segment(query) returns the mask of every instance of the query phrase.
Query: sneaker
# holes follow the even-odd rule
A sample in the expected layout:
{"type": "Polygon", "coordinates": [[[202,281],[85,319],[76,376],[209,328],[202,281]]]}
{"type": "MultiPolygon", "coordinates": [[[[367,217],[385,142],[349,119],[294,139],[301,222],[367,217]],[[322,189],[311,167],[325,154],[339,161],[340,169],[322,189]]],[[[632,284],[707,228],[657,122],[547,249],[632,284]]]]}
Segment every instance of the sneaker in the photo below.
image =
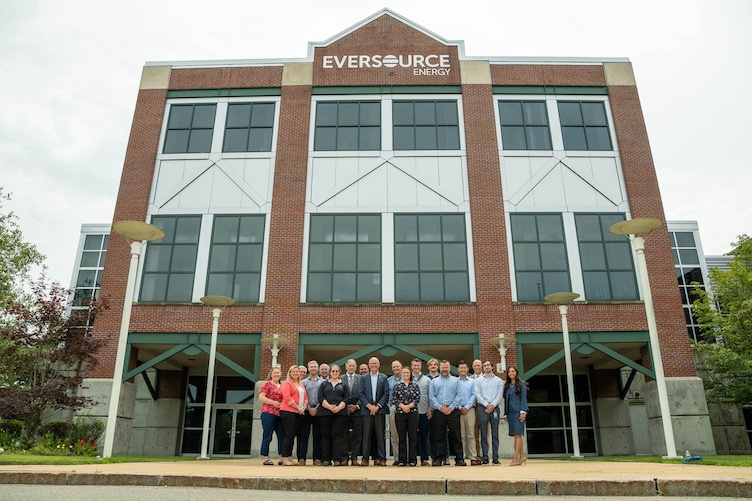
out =
{"type": "Polygon", "coordinates": [[[421,462],[421,466],[430,466],[431,464],[432,463],[428,460],[422,460],[421,462]]]}
{"type": "Polygon", "coordinates": [[[441,460],[433,460],[432,465],[432,466],[437,467],[443,466],[443,461],[441,460]]]}
{"type": "Polygon", "coordinates": [[[493,459],[492,463],[495,465],[499,465],[501,464],[499,459],[493,459]]]}
{"type": "Polygon", "coordinates": [[[455,466],[465,466],[467,465],[465,461],[463,460],[457,460],[459,461],[455,461],[455,466]]]}
{"type": "Polygon", "coordinates": [[[488,458],[483,458],[481,462],[482,465],[486,465],[490,463],[489,462],[488,458]]]}

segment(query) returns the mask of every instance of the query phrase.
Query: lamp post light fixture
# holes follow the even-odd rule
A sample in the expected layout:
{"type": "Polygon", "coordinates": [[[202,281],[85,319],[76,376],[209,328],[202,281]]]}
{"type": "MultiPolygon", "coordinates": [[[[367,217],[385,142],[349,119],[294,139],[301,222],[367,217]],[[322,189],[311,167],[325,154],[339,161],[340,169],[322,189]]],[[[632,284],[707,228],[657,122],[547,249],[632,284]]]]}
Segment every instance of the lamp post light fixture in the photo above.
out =
{"type": "Polygon", "coordinates": [[[644,302],[647,319],[653,366],[661,413],[666,450],[666,458],[678,458],[670,412],[666,384],[654,309],[645,255],[645,240],[641,234],[647,234],[662,225],[662,220],[651,218],[637,218],[616,223],[608,229],[611,233],[624,235],[631,241],[637,256],[638,270],[644,294],[644,302]]]}
{"type": "Polygon", "coordinates": [[[280,338],[278,334],[273,334],[271,338],[262,338],[261,343],[270,347],[272,358],[271,364],[272,368],[279,367],[278,358],[279,352],[283,346],[288,344],[291,341],[288,339],[280,338]]]}
{"type": "Polygon", "coordinates": [[[497,338],[493,338],[489,339],[489,343],[496,347],[498,349],[500,357],[500,362],[497,366],[497,373],[502,374],[506,372],[506,357],[507,341],[505,338],[505,334],[499,333],[497,338]]]}
{"type": "Polygon", "coordinates": [[[208,455],[209,425],[211,417],[211,406],[213,394],[214,377],[216,358],[216,351],[218,332],[218,326],[220,314],[223,307],[234,304],[235,300],[225,296],[210,295],[200,298],[201,302],[206,305],[212,307],[212,311],[213,317],[207,381],[201,447],[201,455],[196,459],[209,459],[208,455]]]}
{"type": "Polygon", "coordinates": [[[558,306],[561,317],[564,351],[567,382],[570,417],[572,431],[573,447],[573,457],[578,458],[582,458],[580,447],[575,398],[573,372],[567,315],[568,306],[575,300],[580,297],[580,294],[572,292],[560,292],[550,294],[544,297],[544,300],[558,306]]]}
{"type": "Polygon", "coordinates": [[[113,230],[127,239],[131,248],[131,255],[122,314],[110,400],[102,456],[106,458],[112,457],[117,420],[117,416],[122,385],[122,378],[124,370],[124,361],[127,344],[129,326],[139,259],[145,242],[162,239],[165,235],[164,231],[156,226],[140,221],[120,221],[113,224],[113,230]]]}

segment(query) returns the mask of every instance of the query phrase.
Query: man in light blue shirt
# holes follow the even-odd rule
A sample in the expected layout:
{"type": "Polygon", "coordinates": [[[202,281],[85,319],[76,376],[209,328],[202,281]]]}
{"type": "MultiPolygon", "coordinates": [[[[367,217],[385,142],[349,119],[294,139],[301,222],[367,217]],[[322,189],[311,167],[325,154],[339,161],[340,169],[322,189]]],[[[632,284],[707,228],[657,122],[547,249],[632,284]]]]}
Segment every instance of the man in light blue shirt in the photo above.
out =
{"type": "Polygon", "coordinates": [[[393,375],[388,378],[389,390],[389,396],[388,403],[390,411],[389,417],[390,437],[391,451],[395,458],[395,463],[400,462],[397,461],[399,446],[399,438],[396,427],[396,420],[395,422],[396,412],[395,405],[393,401],[393,391],[396,384],[402,380],[401,373],[403,365],[400,361],[394,360],[391,365],[393,375]]]}
{"type": "Polygon", "coordinates": [[[488,445],[488,425],[490,424],[492,440],[492,454],[493,464],[500,465],[499,456],[499,405],[503,397],[503,381],[493,373],[493,366],[489,360],[482,363],[483,376],[475,379],[475,392],[477,407],[477,415],[480,431],[480,439],[482,451],[482,464],[489,464],[488,445]]]}
{"type": "Polygon", "coordinates": [[[451,451],[455,458],[455,466],[466,466],[463,454],[460,427],[460,408],[463,397],[462,387],[458,379],[450,374],[451,364],[446,360],[442,360],[439,365],[439,376],[430,381],[429,396],[431,406],[434,410],[431,425],[433,434],[432,451],[433,466],[443,466],[444,460],[448,457],[446,449],[446,437],[448,432],[451,451]]]}
{"type": "Polygon", "coordinates": [[[476,411],[475,407],[476,403],[476,399],[474,390],[475,384],[475,380],[468,377],[469,369],[468,363],[463,360],[457,364],[459,375],[459,382],[462,389],[462,400],[460,406],[460,428],[464,457],[471,459],[471,465],[477,465],[476,456],[476,411]]]}

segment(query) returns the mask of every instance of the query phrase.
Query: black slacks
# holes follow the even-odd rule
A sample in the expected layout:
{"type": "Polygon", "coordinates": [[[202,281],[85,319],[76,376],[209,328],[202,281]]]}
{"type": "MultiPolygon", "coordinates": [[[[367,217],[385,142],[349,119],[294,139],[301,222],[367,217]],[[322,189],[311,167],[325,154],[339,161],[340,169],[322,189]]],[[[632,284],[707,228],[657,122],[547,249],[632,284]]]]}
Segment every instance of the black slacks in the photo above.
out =
{"type": "Polygon", "coordinates": [[[451,450],[451,455],[454,455],[456,461],[460,461],[464,460],[462,447],[460,427],[460,409],[455,409],[448,416],[438,410],[434,410],[431,422],[431,427],[433,432],[432,453],[433,460],[448,458],[448,454],[446,442],[447,430],[449,437],[449,443],[451,450]]]}
{"type": "Polygon", "coordinates": [[[396,413],[395,420],[399,441],[399,450],[397,458],[398,462],[403,463],[417,463],[418,428],[419,418],[417,411],[411,413],[396,413]]]}
{"type": "Polygon", "coordinates": [[[344,461],[347,457],[347,435],[349,419],[349,415],[343,415],[336,414],[332,415],[323,415],[318,417],[321,433],[321,459],[324,461],[344,461]]]}

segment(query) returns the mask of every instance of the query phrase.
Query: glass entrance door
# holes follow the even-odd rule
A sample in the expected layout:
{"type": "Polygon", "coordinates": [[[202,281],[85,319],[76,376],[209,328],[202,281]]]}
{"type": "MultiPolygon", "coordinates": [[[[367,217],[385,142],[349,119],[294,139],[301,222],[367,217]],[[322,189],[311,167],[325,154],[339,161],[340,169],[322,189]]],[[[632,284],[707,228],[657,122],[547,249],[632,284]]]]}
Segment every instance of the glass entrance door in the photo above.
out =
{"type": "Polygon", "coordinates": [[[253,411],[249,409],[233,408],[215,408],[212,430],[213,430],[212,449],[212,455],[219,456],[249,456],[251,445],[251,432],[252,418],[253,411]]]}

